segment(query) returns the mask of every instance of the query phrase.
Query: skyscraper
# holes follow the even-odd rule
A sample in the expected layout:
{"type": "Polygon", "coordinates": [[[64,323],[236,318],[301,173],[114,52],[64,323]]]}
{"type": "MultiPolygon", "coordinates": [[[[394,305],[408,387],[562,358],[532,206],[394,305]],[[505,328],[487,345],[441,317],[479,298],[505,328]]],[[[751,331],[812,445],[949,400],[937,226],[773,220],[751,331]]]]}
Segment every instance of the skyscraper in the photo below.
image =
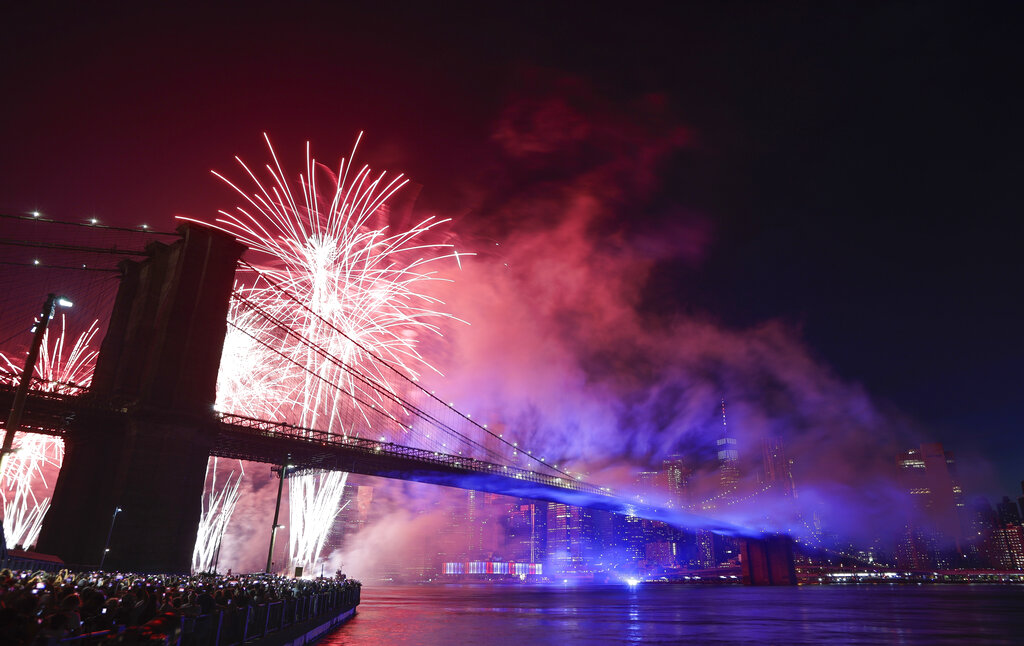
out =
{"type": "MultiPolygon", "coordinates": [[[[1022,518],[1024,518],[1024,495],[1018,498],[1018,505],[1022,514],[1022,518]]],[[[1024,493],[1024,481],[1022,481],[1021,484],[1022,493],[1024,493]]]]}
{"type": "Polygon", "coordinates": [[[689,482],[692,471],[687,466],[682,455],[671,455],[662,462],[663,469],[672,505],[678,508],[684,508],[689,506],[691,502],[690,497],[689,482]]]}
{"type": "Polygon", "coordinates": [[[1006,496],[995,511],[985,498],[979,497],[974,499],[970,508],[971,512],[965,551],[973,563],[973,567],[984,567],[1002,570],[1024,570],[1024,527],[1020,523],[1015,504],[1006,496]]]}
{"type": "Polygon", "coordinates": [[[960,485],[956,479],[953,456],[943,450],[942,444],[930,443],[907,451],[898,461],[902,483],[911,498],[913,510],[896,555],[908,554],[906,563],[915,567],[949,566],[947,554],[952,548],[961,546],[963,542],[959,511],[964,507],[960,485]],[[927,551],[931,551],[931,562],[924,558],[921,546],[927,551]]]}
{"type": "Polygon", "coordinates": [[[616,514],[613,518],[614,543],[616,548],[623,556],[626,563],[635,566],[645,557],[645,536],[643,522],[641,518],[632,513],[633,509],[627,506],[627,514],[616,514]]]}
{"type": "Polygon", "coordinates": [[[659,504],[662,496],[664,474],[657,471],[640,471],[636,476],[634,481],[637,495],[645,502],[651,502],[656,499],[659,499],[659,504]]]}
{"type": "Polygon", "coordinates": [[[786,457],[782,439],[778,437],[765,437],[762,443],[763,463],[765,482],[774,485],[782,494],[795,497],[795,489],[790,461],[786,457]]]}
{"type": "Polygon", "coordinates": [[[717,442],[717,455],[719,464],[720,484],[722,492],[727,493],[733,492],[737,489],[739,481],[739,473],[738,462],[739,458],[736,439],[731,436],[726,417],[726,406],[724,396],[721,402],[722,430],[721,435],[717,442]]]}
{"type": "Polygon", "coordinates": [[[717,566],[717,561],[715,555],[715,536],[709,530],[697,530],[696,536],[697,548],[697,555],[696,559],[698,567],[703,569],[712,568],[717,566]]]}
{"type": "Polygon", "coordinates": [[[586,562],[592,551],[592,546],[588,536],[588,530],[590,523],[589,510],[560,503],[549,503],[547,517],[547,561],[555,572],[579,572],[585,569],[586,562]]]}
{"type": "Polygon", "coordinates": [[[547,519],[547,503],[525,500],[520,500],[509,506],[507,522],[507,549],[508,553],[502,556],[516,561],[534,563],[544,560],[547,535],[546,527],[547,519]]]}
{"type": "Polygon", "coordinates": [[[1004,496],[1001,502],[997,504],[997,511],[1000,523],[1003,525],[1021,525],[1021,518],[1017,503],[1011,500],[1008,496],[1004,496]]]}
{"type": "Polygon", "coordinates": [[[341,507],[336,520],[336,543],[342,547],[350,547],[352,539],[367,525],[370,514],[373,497],[373,486],[355,484],[356,478],[350,478],[349,483],[344,489],[341,501],[341,507]]]}
{"type": "Polygon", "coordinates": [[[993,532],[990,540],[991,548],[990,552],[993,564],[1000,569],[1009,570],[1024,570],[1024,527],[1018,524],[1007,524],[996,528],[993,532]]]}

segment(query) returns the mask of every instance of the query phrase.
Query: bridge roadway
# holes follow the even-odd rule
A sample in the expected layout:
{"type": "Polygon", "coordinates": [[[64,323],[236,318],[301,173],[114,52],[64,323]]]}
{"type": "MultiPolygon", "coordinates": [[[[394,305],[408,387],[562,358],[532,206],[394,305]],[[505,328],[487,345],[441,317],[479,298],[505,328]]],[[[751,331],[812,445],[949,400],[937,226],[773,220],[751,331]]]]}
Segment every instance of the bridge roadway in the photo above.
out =
{"type": "MultiPolygon", "coordinates": [[[[340,436],[323,431],[236,415],[218,414],[214,421],[217,430],[210,455],[279,465],[289,453],[294,472],[339,471],[426,483],[570,505],[661,521],[689,530],[703,529],[726,535],[759,536],[751,530],[677,509],[652,506],[621,498],[601,488],[578,480],[480,460],[469,457],[351,436],[340,436]]],[[[128,414],[126,410],[92,407],[87,396],[30,391],[26,405],[22,432],[64,436],[74,432],[72,423],[76,414],[85,409],[115,417],[128,414]]],[[[13,386],[0,382],[0,410],[10,410],[13,398],[13,386]]]]}

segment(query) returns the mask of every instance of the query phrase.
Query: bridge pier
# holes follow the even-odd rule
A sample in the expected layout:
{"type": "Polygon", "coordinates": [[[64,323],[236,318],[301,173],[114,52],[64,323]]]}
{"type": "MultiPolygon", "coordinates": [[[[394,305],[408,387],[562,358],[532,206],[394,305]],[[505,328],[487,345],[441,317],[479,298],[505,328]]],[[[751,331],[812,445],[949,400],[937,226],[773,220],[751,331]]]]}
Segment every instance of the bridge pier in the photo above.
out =
{"type": "Polygon", "coordinates": [[[740,557],[743,583],[746,585],[761,586],[797,585],[795,569],[792,537],[784,535],[773,535],[760,538],[740,538],[740,557]]]}
{"type": "Polygon", "coordinates": [[[71,423],[67,436],[64,463],[55,486],[52,503],[39,537],[38,550],[57,555],[69,564],[98,565],[110,536],[104,568],[146,572],[188,572],[198,527],[207,461],[218,429],[213,409],[217,378],[236,263],[245,248],[228,235],[196,226],[182,225],[182,239],[171,244],[152,243],[146,261],[121,263],[124,275],[99,356],[88,402],[93,408],[81,411],[71,423]],[[117,507],[123,510],[111,525],[117,507]]]}
{"type": "Polygon", "coordinates": [[[216,426],[190,418],[175,418],[159,412],[134,412],[119,418],[101,414],[76,420],[66,442],[64,463],[53,492],[53,502],[40,536],[38,550],[60,556],[67,564],[96,565],[103,557],[109,532],[109,550],[104,561],[104,569],[143,572],[188,572],[198,526],[207,462],[216,426]],[[113,518],[116,508],[123,511],[113,518]]]}

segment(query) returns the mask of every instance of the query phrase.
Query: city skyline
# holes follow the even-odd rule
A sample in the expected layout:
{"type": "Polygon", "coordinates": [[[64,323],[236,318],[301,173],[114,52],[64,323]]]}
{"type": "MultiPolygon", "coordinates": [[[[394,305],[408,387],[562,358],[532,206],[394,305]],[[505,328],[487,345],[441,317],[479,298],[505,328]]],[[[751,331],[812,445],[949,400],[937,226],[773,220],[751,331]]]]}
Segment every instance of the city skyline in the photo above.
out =
{"type": "MultiPolygon", "coordinates": [[[[446,490],[416,514],[438,515],[440,537],[423,536],[411,552],[398,548],[391,558],[381,559],[370,577],[393,581],[511,580],[527,574],[530,580],[567,576],[655,579],[660,576],[719,575],[715,568],[738,568],[736,545],[731,539],[629,516],[488,494],[446,490]]],[[[933,443],[892,456],[893,471],[899,471],[908,496],[917,500],[899,525],[879,529],[877,540],[855,546],[823,525],[800,542],[805,560],[798,560],[798,572],[834,556],[844,559],[836,571],[926,571],[931,570],[1024,571],[1024,539],[1021,508],[1015,500],[989,501],[958,488],[952,455],[933,443]]],[[[637,501],[680,493],[671,475],[679,462],[669,459],[660,470],[638,472],[633,491],[637,501]]],[[[332,543],[342,548],[359,543],[358,529],[391,512],[366,507],[356,516],[338,522],[332,543]]],[[[767,482],[771,477],[771,462],[784,448],[777,442],[767,442],[762,448],[765,465],[757,480],[767,482]]],[[[776,472],[777,494],[793,496],[793,481],[776,472]]],[[[365,477],[358,491],[392,488],[386,481],[365,477]]],[[[704,474],[721,487],[718,473],[704,474]]],[[[685,506],[708,509],[697,499],[685,506]]],[[[728,490],[739,498],[751,492],[728,490]]],[[[817,515],[805,521],[818,524],[817,515]]],[[[388,543],[378,548],[390,552],[388,543]]]]}

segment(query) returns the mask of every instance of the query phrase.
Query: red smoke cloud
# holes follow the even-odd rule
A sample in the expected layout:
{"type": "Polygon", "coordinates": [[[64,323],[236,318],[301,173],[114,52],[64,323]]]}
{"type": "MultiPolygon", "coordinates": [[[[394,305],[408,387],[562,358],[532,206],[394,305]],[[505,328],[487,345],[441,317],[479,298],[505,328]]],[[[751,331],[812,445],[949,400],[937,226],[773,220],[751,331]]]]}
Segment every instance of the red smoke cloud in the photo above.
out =
{"type": "MultiPolygon", "coordinates": [[[[729,401],[729,421],[752,485],[764,437],[782,437],[792,459],[804,517],[841,508],[851,528],[872,529],[895,519],[878,519],[877,499],[897,496],[891,482],[897,449],[915,444],[908,421],[878,408],[861,386],[842,380],[801,341],[800,330],[776,320],[737,330],[716,323],[713,314],[687,315],[681,302],[676,314],[653,314],[644,305],[644,293],[662,261],[699,264],[713,241],[713,217],[692,215],[679,207],[652,217],[664,168],[694,140],[683,127],[648,119],[642,128],[575,85],[569,96],[515,101],[498,123],[495,138],[508,154],[517,190],[503,201],[485,200],[486,216],[499,219],[505,235],[478,257],[467,261],[443,296],[453,311],[472,324],[449,331],[445,382],[436,387],[476,418],[503,424],[506,435],[553,461],[590,471],[595,480],[604,480],[602,471],[627,464],[638,470],[657,466],[668,454],[692,454],[695,469],[714,468],[714,444],[722,429],[717,404],[723,396],[729,401]],[[561,168],[559,181],[548,179],[554,166],[561,168]],[[585,115],[581,103],[595,111],[585,115]]],[[[764,510],[735,508],[729,512],[738,523],[762,517],[764,510]]]]}

